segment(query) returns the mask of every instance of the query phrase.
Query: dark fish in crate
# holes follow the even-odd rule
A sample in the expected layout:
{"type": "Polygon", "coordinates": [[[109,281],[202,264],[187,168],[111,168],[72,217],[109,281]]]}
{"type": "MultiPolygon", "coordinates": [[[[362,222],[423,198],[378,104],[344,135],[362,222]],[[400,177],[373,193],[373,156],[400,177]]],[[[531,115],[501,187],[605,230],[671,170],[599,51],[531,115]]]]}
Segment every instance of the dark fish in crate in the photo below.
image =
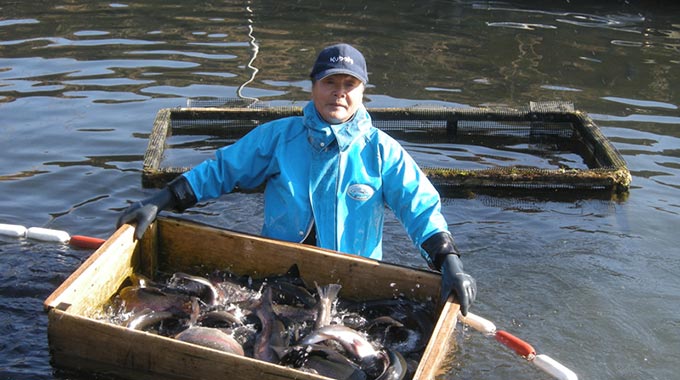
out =
{"type": "Polygon", "coordinates": [[[297,306],[288,305],[284,305],[274,304],[273,309],[276,315],[283,321],[288,325],[299,323],[305,323],[310,321],[312,322],[316,320],[318,314],[316,310],[297,306]]]}
{"type": "Polygon", "coordinates": [[[219,329],[199,326],[192,326],[185,330],[175,336],[175,339],[186,342],[238,355],[243,356],[244,352],[243,348],[241,345],[235,338],[219,329]]]}
{"type": "Polygon", "coordinates": [[[291,347],[281,354],[281,364],[297,368],[303,371],[317,374],[335,379],[358,380],[366,380],[367,376],[360,366],[339,352],[326,346],[318,344],[311,344],[313,345],[297,346],[291,347]]]}
{"type": "MultiPolygon", "coordinates": [[[[163,322],[168,321],[172,319],[177,320],[174,314],[168,311],[155,311],[148,309],[146,309],[138,313],[137,313],[126,323],[126,327],[137,330],[143,331],[147,331],[163,322]]],[[[163,335],[167,335],[161,333],[160,328],[156,330],[163,335]]]]}
{"type": "Polygon", "coordinates": [[[204,326],[210,327],[229,328],[239,326],[243,326],[243,321],[233,313],[229,312],[225,310],[213,310],[202,314],[198,319],[199,323],[204,326]]]}
{"type": "Polygon", "coordinates": [[[422,352],[427,344],[428,339],[434,329],[434,315],[432,314],[433,306],[399,298],[395,299],[376,300],[356,303],[345,302],[339,307],[344,315],[343,322],[355,329],[365,331],[373,339],[388,347],[403,353],[409,353],[422,352]]]}
{"type": "Polygon", "coordinates": [[[331,340],[339,343],[342,347],[360,366],[363,371],[365,371],[370,378],[375,378],[384,372],[385,368],[389,365],[387,356],[383,351],[376,350],[367,338],[357,331],[342,325],[329,325],[313,331],[298,343],[301,345],[307,345],[322,342],[327,340],[331,340]]]}
{"type": "Polygon", "coordinates": [[[304,287],[304,288],[308,288],[305,282],[302,278],[297,264],[293,264],[284,274],[272,275],[257,279],[250,276],[239,277],[239,282],[244,286],[255,289],[263,288],[264,284],[269,284],[281,282],[285,282],[304,287]]]}
{"type": "Polygon", "coordinates": [[[375,380],[403,380],[409,371],[407,363],[403,356],[397,351],[388,349],[384,351],[387,353],[388,363],[383,373],[375,380]]]}
{"type": "Polygon", "coordinates": [[[272,288],[272,299],[278,304],[296,305],[311,308],[316,304],[317,300],[309,291],[307,285],[301,277],[298,266],[295,264],[290,267],[286,273],[282,275],[268,276],[262,279],[256,280],[251,280],[249,285],[256,289],[264,289],[266,286],[272,288]]]}
{"type": "Polygon", "coordinates": [[[314,307],[317,301],[315,297],[304,287],[294,283],[283,281],[275,281],[273,282],[266,282],[262,285],[272,289],[273,295],[273,299],[278,304],[296,305],[309,308],[314,307]]]}
{"type": "Polygon", "coordinates": [[[173,274],[168,283],[169,288],[179,292],[197,297],[208,306],[214,306],[220,303],[224,297],[219,290],[220,289],[208,279],[200,276],[190,275],[182,272],[178,272],[173,274]]]}
{"type": "Polygon", "coordinates": [[[290,366],[304,370],[310,370],[315,373],[336,379],[364,379],[387,380],[402,380],[408,373],[408,369],[406,361],[399,352],[391,350],[386,350],[384,359],[384,368],[381,373],[377,371],[373,371],[374,376],[379,373],[376,378],[371,378],[360,366],[337,351],[326,346],[318,344],[301,346],[294,346],[287,349],[285,353],[281,354],[282,358],[280,364],[290,366]]]}
{"type": "Polygon", "coordinates": [[[273,363],[279,362],[279,357],[275,349],[286,348],[289,344],[288,332],[282,321],[277,318],[273,310],[272,301],[272,293],[271,288],[265,288],[259,304],[255,308],[255,313],[259,319],[261,324],[261,328],[256,340],[253,351],[254,358],[273,363]]]}
{"type": "Polygon", "coordinates": [[[130,313],[140,312],[147,309],[155,311],[167,311],[172,313],[178,317],[189,317],[195,313],[196,305],[196,298],[188,295],[166,293],[157,288],[149,287],[128,286],[119,291],[119,295],[124,311],[130,313]]]}

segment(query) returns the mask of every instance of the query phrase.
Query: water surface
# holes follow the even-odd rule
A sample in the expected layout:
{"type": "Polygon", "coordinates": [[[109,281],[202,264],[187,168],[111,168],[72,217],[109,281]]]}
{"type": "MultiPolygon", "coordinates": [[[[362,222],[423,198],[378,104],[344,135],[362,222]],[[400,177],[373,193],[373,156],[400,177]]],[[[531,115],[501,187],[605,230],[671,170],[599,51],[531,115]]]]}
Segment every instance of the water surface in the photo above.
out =
{"type": "MultiPolygon", "coordinates": [[[[569,101],[592,117],[625,158],[634,177],[629,194],[615,199],[510,197],[499,194],[444,199],[444,213],[464,255],[465,268],[478,280],[479,294],[473,310],[574,370],[583,379],[672,379],[680,368],[680,279],[680,259],[677,253],[680,204],[680,94],[680,31],[679,6],[671,2],[632,1],[595,4],[588,2],[469,2],[435,1],[344,2],[310,1],[285,2],[229,1],[194,4],[176,1],[112,2],[0,2],[0,139],[0,223],[55,228],[82,235],[108,237],[122,208],[153,191],[141,187],[142,158],[157,110],[187,105],[188,99],[202,97],[253,99],[272,105],[304,105],[311,93],[307,76],[318,49],[331,42],[347,41],[362,49],[368,62],[370,85],[365,95],[368,107],[442,106],[461,107],[492,106],[524,107],[531,101],[569,101]]],[[[27,240],[0,238],[0,333],[0,379],[61,379],[90,378],[56,372],[50,364],[42,301],[92,252],[27,240]]],[[[447,379],[546,379],[550,378],[493,340],[467,330],[459,335],[461,343],[447,379]]],[[[263,205],[259,194],[232,194],[188,212],[183,216],[242,231],[258,233],[263,205]]],[[[386,227],[385,260],[416,266],[425,265],[398,223],[390,217],[386,227]]],[[[404,143],[420,163],[481,157],[452,145],[404,143]]],[[[197,162],[211,154],[210,149],[196,147],[176,159],[197,162]]]]}

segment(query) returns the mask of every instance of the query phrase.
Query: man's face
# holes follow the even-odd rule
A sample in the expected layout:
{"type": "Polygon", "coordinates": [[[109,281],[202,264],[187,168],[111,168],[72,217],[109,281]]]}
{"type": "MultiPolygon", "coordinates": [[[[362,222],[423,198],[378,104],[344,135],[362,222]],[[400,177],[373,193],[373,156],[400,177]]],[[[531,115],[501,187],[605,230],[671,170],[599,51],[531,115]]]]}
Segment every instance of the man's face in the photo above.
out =
{"type": "Polygon", "coordinates": [[[326,77],[315,82],[312,87],[312,99],[318,112],[324,120],[332,124],[340,124],[350,119],[361,105],[363,99],[364,85],[360,80],[350,75],[342,74],[334,74],[326,77]]]}

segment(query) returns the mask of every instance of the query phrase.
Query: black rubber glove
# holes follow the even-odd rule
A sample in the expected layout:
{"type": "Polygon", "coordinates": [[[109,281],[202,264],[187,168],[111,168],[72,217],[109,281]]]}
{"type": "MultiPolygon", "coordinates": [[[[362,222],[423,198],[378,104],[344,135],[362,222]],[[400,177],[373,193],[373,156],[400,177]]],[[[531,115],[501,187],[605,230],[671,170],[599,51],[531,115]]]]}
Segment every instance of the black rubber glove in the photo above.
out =
{"type": "Polygon", "coordinates": [[[440,270],[442,274],[441,293],[441,303],[445,302],[449,295],[453,293],[455,300],[460,304],[461,312],[466,317],[469,308],[476,298],[476,282],[473,277],[463,271],[463,265],[451,234],[447,232],[439,232],[428,239],[422,244],[422,248],[427,252],[430,257],[433,269],[440,270]]]}
{"type": "Polygon", "coordinates": [[[135,239],[140,240],[149,226],[156,218],[158,214],[161,210],[173,210],[182,211],[196,203],[196,199],[192,189],[187,181],[183,176],[179,176],[165,187],[152,196],[141,201],[136,202],[123,211],[117,222],[117,228],[124,224],[132,223],[136,224],[135,233],[135,239]]]}

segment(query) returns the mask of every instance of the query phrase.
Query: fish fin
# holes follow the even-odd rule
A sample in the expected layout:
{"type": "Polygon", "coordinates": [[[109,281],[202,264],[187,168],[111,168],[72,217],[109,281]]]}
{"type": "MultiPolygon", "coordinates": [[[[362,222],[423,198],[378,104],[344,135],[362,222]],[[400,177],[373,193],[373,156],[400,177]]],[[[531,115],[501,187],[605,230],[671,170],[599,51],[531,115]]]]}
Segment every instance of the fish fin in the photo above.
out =
{"type": "Polygon", "coordinates": [[[293,264],[288,270],[286,273],[286,275],[294,278],[301,278],[299,268],[297,264],[293,264]]]}
{"type": "Polygon", "coordinates": [[[336,283],[327,285],[322,287],[315,282],[315,284],[319,298],[321,299],[325,298],[333,302],[337,299],[339,292],[343,286],[336,283]]]}

